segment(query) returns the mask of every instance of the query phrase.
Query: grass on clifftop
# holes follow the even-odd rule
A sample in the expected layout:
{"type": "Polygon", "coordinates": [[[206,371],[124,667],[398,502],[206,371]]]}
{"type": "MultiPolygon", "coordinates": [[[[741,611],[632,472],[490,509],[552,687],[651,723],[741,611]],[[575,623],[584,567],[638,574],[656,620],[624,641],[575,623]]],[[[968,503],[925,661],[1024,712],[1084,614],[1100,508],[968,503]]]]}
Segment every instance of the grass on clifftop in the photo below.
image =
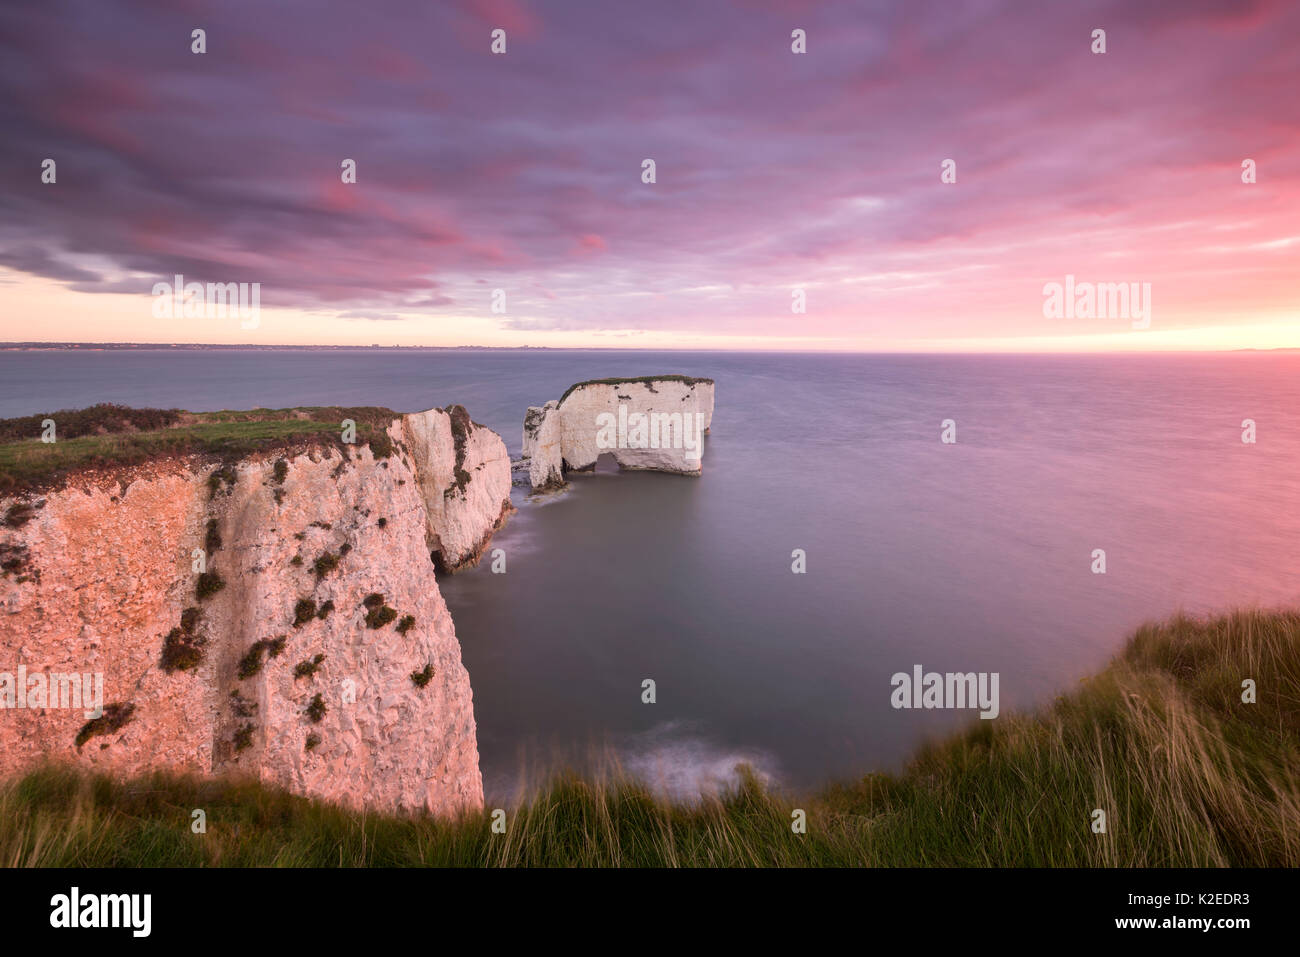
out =
{"type": "Polygon", "coordinates": [[[331,407],[192,413],[181,410],[134,409],[104,403],[90,408],[0,420],[0,496],[54,485],[72,474],[89,468],[140,464],[160,457],[203,453],[229,462],[259,451],[303,445],[338,445],[344,419],[356,421],[357,444],[369,444],[377,458],[391,453],[391,442],[384,430],[399,413],[377,407],[331,407]],[[44,443],[41,438],[46,418],[54,421],[56,442],[44,443]]]}
{"type": "Polygon", "coordinates": [[[901,775],[872,775],[800,799],[767,792],[750,776],[735,792],[691,805],[669,803],[627,779],[591,780],[561,774],[507,814],[506,834],[491,832],[491,809],[452,821],[353,813],[250,783],[153,776],[122,783],[61,768],[37,771],[0,787],[0,865],[95,866],[295,865],[626,866],[1298,866],[1300,857],[1300,613],[1243,612],[1205,621],[1182,618],[1141,628],[1111,666],[1039,714],[1005,716],[926,748],[901,775]],[[807,812],[807,834],[792,833],[790,812],[797,807],[807,812]],[[207,812],[207,834],[190,833],[191,810],[207,812]],[[1257,682],[1258,704],[1241,703],[1242,679],[1257,682]],[[1107,833],[1091,833],[1092,809],[1107,811],[1107,833]]]}
{"type": "Polygon", "coordinates": [[[635,383],[641,383],[646,384],[665,381],[681,382],[688,385],[693,385],[701,383],[714,383],[713,379],[709,378],[693,377],[680,374],[664,374],[666,375],[598,379],[588,380],[571,385],[560,398],[560,404],[573,392],[580,388],[591,385],[619,385],[635,383]]]}

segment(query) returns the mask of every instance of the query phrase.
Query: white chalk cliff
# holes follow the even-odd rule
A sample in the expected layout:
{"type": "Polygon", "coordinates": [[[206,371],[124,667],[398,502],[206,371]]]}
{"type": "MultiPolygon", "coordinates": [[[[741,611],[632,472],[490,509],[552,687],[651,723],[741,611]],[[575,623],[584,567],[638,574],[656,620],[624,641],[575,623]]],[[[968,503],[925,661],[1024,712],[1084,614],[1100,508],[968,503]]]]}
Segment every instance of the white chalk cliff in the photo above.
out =
{"type": "Polygon", "coordinates": [[[426,505],[429,548],[439,566],[453,571],[478,561],[493,532],[501,527],[512,508],[509,497],[511,484],[510,460],[504,441],[494,431],[472,422],[462,406],[453,406],[446,410],[438,409],[403,416],[402,425],[406,443],[418,465],[415,475],[426,505]]]}
{"type": "Polygon", "coordinates": [[[673,375],[632,379],[594,380],[573,385],[560,400],[527,409],[523,431],[522,457],[527,461],[530,483],[535,490],[563,485],[565,472],[591,470],[602,453],[610,453],[622,469],[641,469],[695,475],[702,471],[703,434],[710,430],[714,404],[714,381],[709,379],[673,375]]]}
{"type": "Polygon", "coordinates": [[[6,558],[0,593],[0,774],[15,774],[51,758],[127,774],[152,770],[248,774],[301,794],[375,810],[425,809],[444,814],[483,805],[471,687],[450,616],[439,590],[431,553],[448,569],[474,560],[509,509],[510,466],[502,439],[453,408],[398,417],[388,426],[394,452],[380,459],[364,444],[344,455],[336,448],[307,447],[257,454],[224,465],[196,455],[87,471],[42,494],[0,498],[0,551],[6,558]],[[104,714],[98,721],[14,683],[18,666],[31,673],[102,674],[104,714]],[[196,569],[196,549],[203,551],[204,578],[196,569]]]}

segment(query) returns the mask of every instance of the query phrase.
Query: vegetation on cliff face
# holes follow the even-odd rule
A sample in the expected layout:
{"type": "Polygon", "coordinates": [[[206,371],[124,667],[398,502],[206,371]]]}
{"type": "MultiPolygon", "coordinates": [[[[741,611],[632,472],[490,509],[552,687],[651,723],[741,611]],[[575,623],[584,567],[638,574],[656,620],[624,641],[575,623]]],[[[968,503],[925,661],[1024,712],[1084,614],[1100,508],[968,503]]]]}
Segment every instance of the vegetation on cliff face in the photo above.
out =
{"type": "Polygon", "coordinates": [[[367,611],[364,619],[367,626],[372,629],[380,629],[398,617],[398,612],[386,604],[384,596],[379,593],[370,593],[362,602],[367,611]]]}
{"type": "Polygon", "coordinates": [[[311,722],[318,723],[323,719],[328,710],[328,708],[321,694],[316,693],[307,707],[304,712],[311,722]]]}
{"type": "Polygon", "coordinates": [[[206,571],[197,575],[195,590],[197,600],[202,601],[214,595],[225,587],[225,580],[215,571],[206,571]]]}
{"type": "Polygon", "coordinates": [[[455,463],[452,483],[444,492],[444,497],[448,498],[455,494],[464,494],[465,487],[471,480],[471,474],[463,467],[466,459],[468,438],[472,433],[474,425],[466,409],[460,405],[451,405],[445,409],[449,416],[455,454],[455,463]]]}
{"type": "MultiPolygon", "coordinates": [[[[347,456],[349,445],[342,441],[343,421],[350,420],[356,423],[356,444],[367,444],[376,458],[386,458],[394,452],[394,443],[385,430],[400,414],[379,407],[304,407],[289,409],[192,413],[179,410],[133,409],[121,406],[101,405],[81,410],[65,410],[20,418],[0,419],[0,496],[56,487],[78,472],[101,467],[142,464],[153,460],[184,455],[202,455],[227,466],[213,478],[213,495],[220,491],[222,481],[234,482],[228,465],[256,452],[324,447],[338,448],[347,456]],[[54,420],[54,442],[42,442],[45,420],[54,420]]],[[[276,462],[271,478],[278,486],[287,478],[287,463],[276,462]]]]}
{"type": "Polygon", "coordinates": [[[315,618],[318,611],[316,603],[312,598],[301,598],[296,603],[294,611],[293,627],[298,628],[315,618]]]}
{"type": "Polygon", "coordinates": [[[768,791],[750,774],[733,792],[687,804],[665,801],[640,784],[613,773],[603,778],[555,777],[507,813],[506,832],[492,833],[492,807],[454,820],[352,812],[241,780],[204,780],[158,775],[122,782],[65,768],[42,769],[0,786],[0,860],[14,866],[403,866],[635,866],[1300,866],[1300,613],[1244,612],[1207,620],[1183,618],[1140,628],[1110,667],[1038,714],[1004,716],[925,748],[900,775],[873,774],[802,798],[768,791]],[[195,836],[188,827],[192,808],[208,809],[208,833],[195,836]],[[1106,834],[1091,831],[1093,809],[1107,811],[1106,834]],[[1256,682],[1257,703],[1243,703],[1242,681],[1256,682]],[[806,812],[806,834],[792,831],[795,810],[806,812]]]}
{"type": "Polygon", "coordinates": [[[272,639],[262,639],[252,644],[247,652],[240,660],[238,666],[238,677],[242,680],[250,678],[260,673],[262,669],[264,655],[274,658],[278,657],[283,652],[288,636],[278,636],[272,639]]]}
{"type": "Polygon", "coordinates": [[[18,502],[11,505],[6,511],[0,525],[11,528],[21,528],[31,520],[43,502],[32,503],[24,502],[18,502]]]}
{"type": "Polygon", "coordinates": [[[203,661],[206,638],[197,633],[197,627],[202,617],[200,609],[196,607],[188,607],[182,613],[180,625],[172,630],[165,636],[159,665],[168,673],[194,670],[203,661]]]}
{"type": "Polygon", "coordinates": [[[314,677],[316,673],[325,659],[325,655],[321,654],[317,654],[313,657],[302,661],[295,666],[294,673],[294,677],[295,681],[300,678],[305,677],[310,679],[314,677]]]}
{"type": "Polygon", "coordinates": [[[133,716],[135,709],[133,702],[110,704],[104,707],[101,716],[90,720],[79,731],[74,742],[79,749],[92,738],[103,735],[109,735],[121,729],[133,716]]]}
{"type": "Polygon", "coordinates": [[[12,574],[16,583],[21,584],[31,581],[40,582],[40,570],[33,563],[30,549],[24,545],[16,545],[0,542],[0,578],[7,578],[12,574]]]}
{"type": "Polygon", "coordinates": [[[530,407],[525,414],[524,427],[525,434],[530,437],[536,436],[546,415],[546,409],[543,407],[530,407]]]}

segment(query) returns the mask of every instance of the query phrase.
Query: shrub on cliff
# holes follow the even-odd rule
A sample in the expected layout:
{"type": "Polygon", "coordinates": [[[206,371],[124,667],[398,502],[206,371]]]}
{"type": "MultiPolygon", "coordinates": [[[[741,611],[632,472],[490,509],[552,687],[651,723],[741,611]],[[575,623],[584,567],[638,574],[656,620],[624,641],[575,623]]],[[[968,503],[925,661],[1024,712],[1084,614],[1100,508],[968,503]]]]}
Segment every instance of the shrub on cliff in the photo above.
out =
{"type": "Polygon", "coordinates": [[[114,703],[104,707],[101,716],[91,720],[82,726],[75,738],[75,746],[80,749],[87,741],[94,737],[113,733],[125,725],[133,716],[136,706],[132,703],[114,703]]]}
{"type": "Polygon", "coordinates": [[[380,430],[375,430],[368,435],[368,444],[374,458],[378,460],[387,458],[392,455],[395,449],[393,441],[386,431],[380,430]]]}
{"type": "Polygon", "coordinates": [[[216,571],[206,571],[199,575],[196,582],[196,598],[200,601],[207,599],[224,588],[226,583],[216,571]]]}
{"type": "Polygon", "coordinates": [[[245,679],[255,676],[262,670],[264,654],[273,658],[278,657],[282,652],[286,643],[286,636],[279,636],[273,639],[263,639],[254,643],[240,660],[238,666],[238,675],[240,679],[245,679]]]}
{"type": "Polygon", "coordinates": [[[331,571],[335,570],[338,566],[340,562],[339,556],[329,552],[325,552],[318,557],[313,564],[313,569],[317,578],[322,578],[331,571]]]}
{"type": "Polygon", "coordinates": [[[471,480],[470,473],[463,467],[466,459],[468,439],[473,429],[473,424],[466,409],[460,405],[452,405],[445,409],[449,416],[455,454],[455,461],[452,484],[444,491],[444,498],[448,498],[457,493],[463,494],[465,487],[471,480]]]}
{"type": "Polygon", "coordinates": [[[315,676],[325,658],[324,654],[316,654],[313,658],[303,660],[296,665],[294,671],[294,677],[295,681],[299,678],[304,677],[311,678],[315,676]]]}
{"type": "Polygon", "coordinates": [[[317,608],[315,601],[309,598],[300,598],[295,605],[294,613],[293,626],[297,628],[310,621],[316,616],[317,608]]]}
{"type": "Polygon", "coordinates": [[[240,679],[246,679],[257,675],[262,670],[265,647],[262,642],[258,641],[253,644],[239,662],[237,672],[240,679]]]}
{"type": "Polygon", "coordinates": [[[328,710],[327,706],[321,694],[316,693],[305,711],[308,718],[314,723],[319,723],[323,718],[328,710]]]}
{"type": "Polygon", "coordinates": [[[20,584],[30,580],[39,581],[40,575],[39,570],[32,565],[30,549],[25,545],[17,545],[6,543],[0,543],[0,576],[7,577],[12,573],[16,576],[15,581],[20,584]]]}
{"type": "Polygon", "coordinates": [[[206,527],[204,548],[208,554],[212,554],[221,548],[222,544],[222,539],[219,532],[217,519],[213,518],[208,520],[206,527]]]}
{"type": "Polygon", "coordinates": [[[35,511],[42,506],[43,502],[32,503],[28,502],[14,502],[6,511],[2,524],[7,527],[14,528],[20,528],[27,524],[35,516],[35,511]]]}
{"type": "Polygon", "coordinates": [[[365,617],[365,621],[368,627],[372,629],[379,629],[392,622],[397,616],[397,611],[387,605],[383,605],[371,609],[365,617]]]}
{"type": "Polygon", "coordinates": [[[372,629],[379,629],[391,622],[397,617],[397,612],[385,604],[385,596],[381,593],[370,593],[363,600],[363,604],[368,610],[364,620],[367,626],[372,629]]]}
{"type": "Polygon", "coordinates": [[[211,498],[215,498],[223,489],[228,492],[233,488],[237,480],[237,473],[228,465],[224,465],[210,473],[207,484],[211,498]]]}
{"type": "Polygon", "coordinates": [[[181,629],[175,627],[165,638],[159,665],[169,673],[178,670],[186,671],[195,669],[202,661],[203,653],[197,642],[184,635],[181,629]]]}
{"type": "Polygon", "coordinates": [[[183,611],[180,624],[165,636],[159,665],[169,674],[177,670],[187,671],[196,668],[203,659],[205,639],[196,634],[198,624],[201,618],[201,611],[196,607],[189,607],[183,611]]]}
{"type": "Polygon", "coordinates": [[[444,499],[450,499],[457,495],[463,496],[465,491],[465,487],[471,482],[472,478],[471,474],[465,469],[457,467],[454,472],[453,482],[444,490],[444,499]]]}
{"type": "Polygon", "coordinates": [[[245,723],[235,733],[232,743],[234,752],[239,753],[245,750],[252,745],[253,736],[255,729],[251,723],[245,723]]]}

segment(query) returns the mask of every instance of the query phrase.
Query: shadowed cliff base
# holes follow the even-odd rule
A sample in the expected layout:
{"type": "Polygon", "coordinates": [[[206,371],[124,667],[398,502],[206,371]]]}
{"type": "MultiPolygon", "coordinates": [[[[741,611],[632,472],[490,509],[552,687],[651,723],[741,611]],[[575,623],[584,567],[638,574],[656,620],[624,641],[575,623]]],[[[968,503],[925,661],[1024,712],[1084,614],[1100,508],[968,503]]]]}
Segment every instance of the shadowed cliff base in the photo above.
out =
{"type": "Polygon", "coordinates": [[[449,820],[353,813],[251,783],[150,776],[123,783],[62,768],[47,768],[9,782],[0,793],[0,863],[11,866],[420,866],[1298,866],[1300,851],[1300,612],[1244,611],[1204,620],[1181,617],[1140,628],[1110,666],[1042,712],[981,722],[967,732],[924,747],[901,775],[872,774],[801,799],[767,790],[750,774],[728,793],[688,803],[669,802],[617,772],[587,779],[558,774],[521,804],[504,810],[504,833],[493,832],[493,808],[449,820]],[[195,808],[206,811],[206,834],[190,831],[195,808]],[[1249,678],[1257,689],[1256,703],[1243,702],[1242,683],[1249,678]],[[806,834],[792,831],[795,810],[807,812],[806,834]],[[1092,829],[1096,809],[1106,812],[1106,833],[1092,829]]]}

